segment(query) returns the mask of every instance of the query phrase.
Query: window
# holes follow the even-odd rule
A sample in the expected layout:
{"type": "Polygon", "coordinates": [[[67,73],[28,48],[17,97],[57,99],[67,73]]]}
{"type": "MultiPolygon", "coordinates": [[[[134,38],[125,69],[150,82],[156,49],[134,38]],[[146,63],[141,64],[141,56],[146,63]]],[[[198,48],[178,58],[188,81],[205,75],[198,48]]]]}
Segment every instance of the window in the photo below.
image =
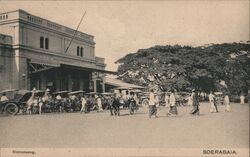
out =
{"type": "Polygon", "coordinates": [[[40,38],[40,48],[44,48],[44,37],[42,35],[40,38]]]}
{"type": "Polygon", "coordinates": [[[80,47],[78,45],[77,48],[77,56],[79,56],[80,47]]]}
{"type": "Polygon", "coordinates": [[[45,38],[45,49],[49,49],[49,39],[47,38],[45,38]]]}
{"type": "Polygon", "coordinates": [[[6,19],[8,19],[8,15],[6,15],[6,19]]]}
{"type": "Polygon", "coordinates": [[[83,47],[81,47],[81,51],[80,52],[82,58],[83,55],[83,47]]]}

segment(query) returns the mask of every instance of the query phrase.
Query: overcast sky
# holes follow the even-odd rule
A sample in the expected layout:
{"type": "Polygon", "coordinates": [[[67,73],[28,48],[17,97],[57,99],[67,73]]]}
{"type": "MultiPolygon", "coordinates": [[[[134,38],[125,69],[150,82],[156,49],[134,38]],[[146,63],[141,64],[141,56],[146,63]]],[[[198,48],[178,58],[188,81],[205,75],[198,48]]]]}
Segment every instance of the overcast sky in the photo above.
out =
{"type": "Polygon", "coordinates": [[[88,11],[79,29],[79,30],[95,36],[96,48],[96,55],[100,57],[104,57],[107,65],[107,70],[116,70],[118,66],[113,63],[118,59],[129,53],[133,53],[142,48],[147,48],[156,45],[178,44],[185,45],[191,45],[195,46],[212,43],[236,42],[249,40],[249,1],[224,1],[220,0],[216,1],[189,1],[127,1],[123,2],[119,1],[110,1],[106,2],[102,1],[38,1],[34,2],[30,1],[0,1],[0,12],[3,12],[18,9],[23,9],[30,13],[75,29],[79,22],[84,10],[88,11]]]}

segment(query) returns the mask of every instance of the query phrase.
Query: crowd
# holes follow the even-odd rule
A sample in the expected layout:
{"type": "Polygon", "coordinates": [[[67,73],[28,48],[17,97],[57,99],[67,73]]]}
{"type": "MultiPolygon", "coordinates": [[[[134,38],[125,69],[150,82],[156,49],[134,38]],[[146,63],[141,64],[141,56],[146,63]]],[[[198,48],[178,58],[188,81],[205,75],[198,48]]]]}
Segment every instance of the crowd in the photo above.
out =
{"type": "MultiPolygon", "coordinates": [[[[62,97],[62,93],[55,95],[52,97],[48,88],[42,97],[36,98],[35,95],[36,89],[33,89],[32,94],[28,101],[26,102],[27,106],[27,112],[32,115],[32,109],[37,108],[38,113],[47,112],[49,109],[49,112],[61,112],[65,111],[67,112],[76,111],[80,111],[80,113],[87,113],[94,110],[98,112],[103,112],[104,108],[110,110],[110,116],[120,116],[120,108],[125,108],[129,109],[131,115],[138,110],[139,103],[139,99],[136,93],[127,91],[124,93],[119,92],[106,94],[99,94],[95,93],[90,95],[88,95],[81,93],[78,95],[70,95],[66,98],[62,97]]],[[[164,101],[166,106],[170,110],[165,114],[168,116],[178,116],[177,102],[176,97],[175,90],[171,90],[170,94],[166,93],[164,101]]],[[[150,90],[148,101],[149,115],[150,119],[153,116],[157,118],[157,111],[160,105],[159,94],[153,90],[150,90]]],[[[200,108],[199,110],[200,103],[200,98],[197,90],[192,89],[192,92],[188,98],[187,105],[193,106],[190,112],[191,115],[200,115],[200,108]]],[[[217,102],[216,101],[215,95],[212,91],[208,96],[210,107],[210,112],[214,113],[218,112],[217,102]]],[[[230,104],[229,95],[225,93],[224,98],[225,111],[229,113],[231,109],[230,104]]],[[[5,94],[2,94],[0,101],[3,102],[9,101],[5,94]]],[[[244,104],[244,97],[241,96],[240,99],[241,104],[244,104]]]]}
{"type": "MultiPolygon", "coordinates": [[[[166,94],[165,97],[166,108],[167,107],[169,107],[169,111],[167,112],[167,116],[177,116],[178,114],[177,106],[176,105],[176,101],[175,90],[171,90],[171,91],[170,95],[166,94]]],[[[199,115],[200,113],[200,108],[199,110],[200,102],[200,98],[197,90],[193,89],[191,95],[189,96],[187,104],[191,106],[192,106],[192,110],[190,112],[191,115],[199,115]]],[[[159,105],[158,95],[152,90],[150,91],[149,102],[149,117],[155,116],[157,119],[157,109],[159,105]]],[[[210,110],[211,113],[215,113],[219,112],[218,109],[216,99],[214,94],[215,93],[211,91],[208,97],[209,98],[210,110]]],[[[223,102],[225,106],[225,112],[230,112],[231,110],[229,96],[226,92],[226,94],[224,94],[223,102]]],[[[244,95],[240,96],[240,104],[244,104],[244,95]]]]}

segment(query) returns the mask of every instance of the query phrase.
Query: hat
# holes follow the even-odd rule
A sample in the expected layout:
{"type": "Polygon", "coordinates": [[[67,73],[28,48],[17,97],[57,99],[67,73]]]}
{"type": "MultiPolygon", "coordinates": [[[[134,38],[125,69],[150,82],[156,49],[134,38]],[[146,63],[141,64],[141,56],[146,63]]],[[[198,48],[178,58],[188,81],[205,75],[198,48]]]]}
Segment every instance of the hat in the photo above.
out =
{"type": "Polygon", "coordinates": [[[48,88],[45,90],[48,92],[51,90],[48,88]]]}
{"type": "Polygon", "coordinates": [[[192,92],[195,92],[195,89],[192,89],[192,92]]]}

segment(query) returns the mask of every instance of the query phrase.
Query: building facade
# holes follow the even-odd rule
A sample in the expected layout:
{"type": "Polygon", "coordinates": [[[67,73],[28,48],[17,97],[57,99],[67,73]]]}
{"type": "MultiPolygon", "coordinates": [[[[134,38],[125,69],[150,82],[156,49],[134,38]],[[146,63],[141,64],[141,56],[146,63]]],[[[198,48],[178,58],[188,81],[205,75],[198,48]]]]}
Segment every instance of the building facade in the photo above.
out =
{"type": "Polygon", "coordinates": [[[75,30],[48,20],[35,16],[23,10],[18,10],[4,13],[0,13],[0,90],[9,89],[30,89],[35,88],[43,90],[48,88],[52,91],[58,91],[63,90],[74,91],[78,90],[102,92],[105,90],[103,77],[105,73],[112,73],[105,70],[104,58],[95,57],[95,47],[94,36],[81,32],[75,30]]]}

